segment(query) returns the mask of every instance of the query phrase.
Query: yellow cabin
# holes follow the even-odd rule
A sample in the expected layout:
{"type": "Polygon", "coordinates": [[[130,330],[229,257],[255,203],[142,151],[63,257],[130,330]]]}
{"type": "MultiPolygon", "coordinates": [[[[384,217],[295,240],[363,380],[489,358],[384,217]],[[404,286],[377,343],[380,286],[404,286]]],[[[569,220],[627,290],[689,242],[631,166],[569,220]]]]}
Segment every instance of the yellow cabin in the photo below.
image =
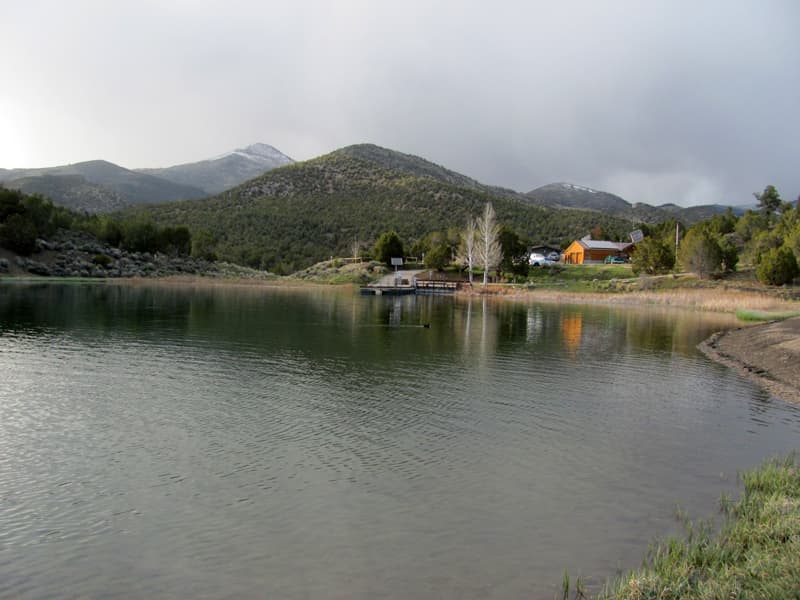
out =
{"type": "Polygon", "coordinates": [[[633,250],[634,244],[629,242],[614,242],[602,240],[593,240],[587,236],[587,237],[572,242],[563,253],[563,262],[566,264],[593,264],[602,263],[609,256],[619,256],[628,258],[631,251],[633,250]]]}

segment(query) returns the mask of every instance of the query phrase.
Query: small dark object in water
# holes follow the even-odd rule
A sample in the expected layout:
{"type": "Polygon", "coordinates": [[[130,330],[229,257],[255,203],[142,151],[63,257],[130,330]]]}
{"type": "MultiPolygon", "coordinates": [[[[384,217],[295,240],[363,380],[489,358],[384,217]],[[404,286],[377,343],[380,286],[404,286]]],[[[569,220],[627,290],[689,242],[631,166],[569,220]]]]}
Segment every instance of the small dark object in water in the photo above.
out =
{"type": "Polygon", "coordinates": [[[425,323],[421,326],[424,328],[430,328],[430,323],[425,323]]]}

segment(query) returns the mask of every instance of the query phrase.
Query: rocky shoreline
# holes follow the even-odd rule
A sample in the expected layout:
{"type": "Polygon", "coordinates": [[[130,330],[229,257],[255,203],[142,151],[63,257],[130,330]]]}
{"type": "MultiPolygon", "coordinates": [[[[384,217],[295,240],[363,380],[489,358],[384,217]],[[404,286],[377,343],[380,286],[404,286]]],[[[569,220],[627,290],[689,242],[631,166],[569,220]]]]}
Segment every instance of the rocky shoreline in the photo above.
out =
{"type": "Polygon", "coordinates": [[[91,278],[161,278],[187,275],[217,278],[233,278],[269,280],[277,277],[273,274],[223,262],[215,262],[184,256],[175,256],[157,253],[139,252],[129,252],[101,242],[88,233],[62,230],[50,239],[37,239],[37,252],[29,257],[8,254],[0,257],[0,274],[17,275],[34,275],[48,277],[91,278]]]}
{"type": "Polygon", "coordinates": [[[716,333],[697,347],[710,358],[729,367],[768,390],[773,395],[786,401],[800,404],[800,317],[743,327],[716,333]]]}

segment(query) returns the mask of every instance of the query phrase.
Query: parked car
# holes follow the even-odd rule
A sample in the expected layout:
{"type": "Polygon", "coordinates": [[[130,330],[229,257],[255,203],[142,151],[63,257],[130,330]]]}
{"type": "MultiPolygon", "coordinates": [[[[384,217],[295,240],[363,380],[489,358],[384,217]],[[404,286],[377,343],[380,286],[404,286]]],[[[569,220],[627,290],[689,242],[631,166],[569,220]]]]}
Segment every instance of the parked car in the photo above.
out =
{"type": "Polygon", "coordinates": [[[630,261],[626,257],[618,256],[607,256],[604,260],[604,264],[625,264],[630,261]]]}
{"type": "Polygon", "coordinates": [[[551,260],[543,254],[539,253],[531,253],[529,260],[529,265],[535,267],[545,267],[552,266],[556,261],[551,260]]]}
{"type": "Polygon", "coordinates": [[[556,262],[560,261],[560,254],[557,252],[553,251],[548,254],[546,258],[551,261],[556,262]]]}

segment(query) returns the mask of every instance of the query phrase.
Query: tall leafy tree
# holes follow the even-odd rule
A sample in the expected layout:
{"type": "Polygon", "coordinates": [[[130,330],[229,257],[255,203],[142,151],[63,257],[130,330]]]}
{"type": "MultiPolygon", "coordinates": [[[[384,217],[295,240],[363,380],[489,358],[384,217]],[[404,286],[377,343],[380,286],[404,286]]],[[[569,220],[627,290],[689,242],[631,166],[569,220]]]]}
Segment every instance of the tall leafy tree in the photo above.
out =
{"type": "Polygon", "coordinates": [[[686,270],[697,274],[701,278],[716,277],[722,273],[723,253],[716,238],[710,235],[700,227],[693,227],[687,234],[682,242],[679,252],[679,260],[686,270]]]}
{"type": "Polygon", "coordinates": [[[634,274],[645,273],[651,275],[665,273],[669,271],[674,267],[675,261],[675,255],[673,249],[672,244],[663,238],[659,237],[647,237],[636,245],[636,250],[631,257],[632,269],[634,274]]]}
{"type": "Polygon", "coordinates": [[[500,263],[500,267],[503,272],[525,276],[528,274],[527,245],[520,237],[517,233],[508,227],[502,226],[498,237],[502,253],[502,259],[500,263]]]}
{"type": "Polygon", "coordinates": [[[391,258],[396,257],[404,257],[403,243],[398,235],[395,231],[390,231],[382,234],[376,242],[374,250],[374,255],[375,259],[388,265],[391,265],[391,258]]]}
{"type": "Polygon", "coordinates": [[[771,215],[780,210],[782,204],[782,200],[775,186],[771,185],[767,185],[761,194],[755,193],[753,195],[758,201],[758,205],[761,212],[767,215],[771,215]]]}

